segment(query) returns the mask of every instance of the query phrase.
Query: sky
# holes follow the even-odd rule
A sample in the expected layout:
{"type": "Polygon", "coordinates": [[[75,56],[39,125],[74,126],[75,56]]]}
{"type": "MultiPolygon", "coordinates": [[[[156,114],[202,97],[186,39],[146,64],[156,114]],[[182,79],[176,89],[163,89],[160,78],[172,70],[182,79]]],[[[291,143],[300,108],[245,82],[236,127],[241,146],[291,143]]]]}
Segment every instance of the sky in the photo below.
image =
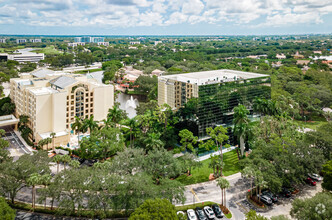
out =
{"type": "Polygon", "coordinates": [[[332,34],[332,0],[0,0],[0,34],[53,35],[255,35],[318,34],[332,34]]]}

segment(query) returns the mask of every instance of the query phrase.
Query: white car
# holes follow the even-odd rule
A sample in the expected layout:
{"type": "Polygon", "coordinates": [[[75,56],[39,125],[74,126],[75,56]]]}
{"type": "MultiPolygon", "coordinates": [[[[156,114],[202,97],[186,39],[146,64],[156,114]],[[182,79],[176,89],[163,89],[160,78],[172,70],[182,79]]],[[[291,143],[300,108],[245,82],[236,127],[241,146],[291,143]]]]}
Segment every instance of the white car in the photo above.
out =
{"type": "Polygon", "coordinates": [[[194,210],[192,209],[188,209],[187,211],[187,215],[189,220],[197,220],[197,217],[194,210]]]}
{"type": "Polygon", "coordinates": [[[210,208],[212,207],[206,206],[205,205],[204,210],[205,214],[207,215],[208,219],[215,219],[215,215],[212,209],[210,208]]]}
{"type": "Polygon", "coordinates": [[[307,175],[309,176],[309,177],[314,180],[318,181],[322,181],[323,179],[320,175],[313,173],[307,175]]]}

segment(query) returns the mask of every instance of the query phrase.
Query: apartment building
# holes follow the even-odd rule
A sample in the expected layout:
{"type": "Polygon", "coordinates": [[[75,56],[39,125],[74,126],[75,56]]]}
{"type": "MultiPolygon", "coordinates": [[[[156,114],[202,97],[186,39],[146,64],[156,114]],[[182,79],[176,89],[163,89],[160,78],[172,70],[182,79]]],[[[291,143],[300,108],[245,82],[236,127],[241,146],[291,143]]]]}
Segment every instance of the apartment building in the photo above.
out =
{"type": "Polygon", "coordinates": [[[2,39],[0,39],[0,43],[6,43],[6,39],[4,38],[2,39]]]}
{"type": "Polygon", "coordinates": [[[108,109],[113,107],[114,101],[114,89],[112,85],[99,84],[96,79],[84,75],[74,74],[66,74],[45,69],[41,69],[30,74],[22,74],[20,78],[14,78],[10,80],[10,97],[16,105],[16,116],[23,115],[28,115],[30,120],[29,125],[33,132],[32,140],[36,142],[42,139],[48,138],[52,132],[56,133],[55,142],[56,145],[66,145],[70,139],[70,133],[72,132],[71,125],[75,120],[75,116],[82,118],[88,118],[93,114],[95,120],[100,121],[107,117],[108,109]]]}
{"type": "Polygon", "coordinates": [[[183,107],[190,99],[194,98],[198,101],[195,103],[195,111],[193,115],[191,127],[192,132],[200,138],[206,137],[206,128],[221,125],[228,127],[232,127],[233,115],[233,109],[241,103],[251,110],[253,100],[257,97],[269,99],[271,96],[270,76],[261,74],[223,69],[225,70],[218,70],[170,75],[163,75],[158,77],[158,104],[161,105],[165,103],[169,105],[172,109],[177,110],[183,107]]]}

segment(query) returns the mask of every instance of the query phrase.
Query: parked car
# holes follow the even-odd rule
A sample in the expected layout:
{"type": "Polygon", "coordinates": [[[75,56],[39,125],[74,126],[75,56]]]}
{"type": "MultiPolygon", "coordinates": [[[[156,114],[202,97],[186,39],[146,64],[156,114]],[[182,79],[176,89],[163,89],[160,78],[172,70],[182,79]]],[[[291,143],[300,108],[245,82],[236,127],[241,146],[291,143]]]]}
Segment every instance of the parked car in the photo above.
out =
{"type": "Polygon", "coordinates": [[[310,173],[312,174],[308,174],[309,177],[314,180],[318,181],[322,181],[323,179],[324,178],[319,175],[314,173],[310,173]]]}
{"type": "Polygon", "coordinates": [[[207,218],[202,208],[198,207],[195,208],[195,209],[197,216],[199,220],[207,220],[207,218]]]}
{"type": "Polygon", "coordinates": [[[213,210],[217,218],[223,218],[224,216],[223,212],[222,211],[219,206],[220,205],[214,204],[212,206],[212,210],[213,210]]]}
{"type": "Polygon", "coordinates": [[[306,183],[312,186],[316,186],[316,181],[312,180],[309,176],[305,181],[306,183]]]}
{"type": "Polygon", "coordinates": [[[278,202],[278,197],[276,195],[269,191],[263,191],[262,194],[269,197],[272,201],[274,203],[278,202]]]}
{"type": "Polygon", "coordinates": [[[283,195],[283,196],[288,198],[291,197],[291,193],[289,189],[284,187],[283,189],[282,187],[282,190],[280,194],[283,195]]]}
{"type": "Polygon", "coordinates": [[[210,208],[212,207],[206,206],[204,207],[204,211],[206,215],[208,218],[209,219],[215,219],[215,215],[212,209],[210,208]]]}
{"type": "Polygon", "coordinates": [[[258,196],[263,203],[270,206],[271,205],[274,203],[272,201],[268,196],[264,195],[260,195],[258,196]]]}
{"type": "Polygon", "coordinates": [[[188,220],[197,220],[197,217],[194,210],[192,209],[188,209],[187,212],[188,220]]]}

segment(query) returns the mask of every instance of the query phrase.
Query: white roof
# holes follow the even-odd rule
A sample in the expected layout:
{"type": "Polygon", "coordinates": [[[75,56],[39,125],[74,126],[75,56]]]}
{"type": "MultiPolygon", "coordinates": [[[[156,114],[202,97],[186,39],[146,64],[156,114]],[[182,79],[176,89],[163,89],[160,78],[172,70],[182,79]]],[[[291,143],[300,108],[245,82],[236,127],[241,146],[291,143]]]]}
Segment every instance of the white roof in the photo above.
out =
{"type": "Polygon", "coordinates": [[[222,82],[226,82],[235,81],[239,79],[247,79],[265,77],[269,75],[247,72],[239,71],[224,69],[221,70],[217,70],[198,72],[180,74],[168,75],[160,76],[159,79],[163,79],[165,80],[170,79],[182,82],[200,85],[206,84],[210,84],[222,82]]]}
{"type": "MultiPolygon", "coordinates": [[[[53,132],[45,132],[47,133],[38,134],[40,135],[42,139],[51,138],[50,134],[53,132]]],[[[69,133],[65,131],[61,131],[59,132],[54,132],[56,133],[55,136],[56,137],[64,136],[68,134],[69,133]]]]}
{"type": "Polygon", "coordinates": [[[58,91],[53,89],[49,87],[41,87],[39,88],[34,88],[30,89],[31,92],[36,95],[45,95],[54,93],[58,93],[58,91]]]}

